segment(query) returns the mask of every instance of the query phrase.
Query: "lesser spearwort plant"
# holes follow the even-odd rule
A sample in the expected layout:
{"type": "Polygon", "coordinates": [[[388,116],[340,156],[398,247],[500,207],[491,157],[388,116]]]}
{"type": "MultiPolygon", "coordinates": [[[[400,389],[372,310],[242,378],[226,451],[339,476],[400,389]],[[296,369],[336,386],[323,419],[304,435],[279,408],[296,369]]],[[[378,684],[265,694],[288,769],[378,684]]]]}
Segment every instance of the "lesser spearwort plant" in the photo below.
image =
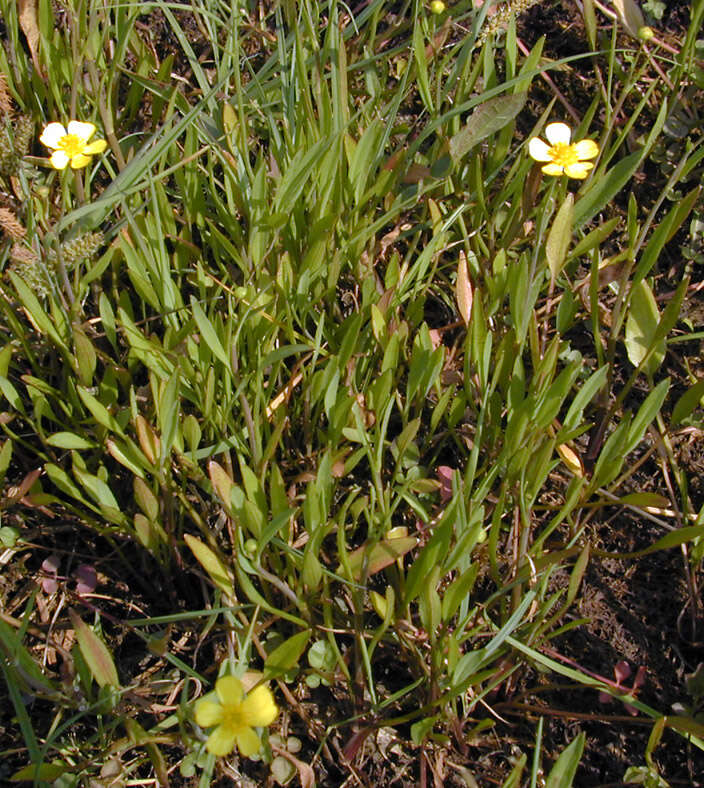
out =
{"type": "MultiPolygon", "coordinates": [[[[679,339],[690,337],[676,320],[689,282],[669,244],[698,244],[696,216],[702,175],[701,76],[696,44],[704,3],[692,3],[692,25],[673,46],[630,38],[592,2],[569,29],[584,40],[563,59],[560,37],[532,36],[529,0],[509,4],[416,2],[407,8],[389,3],[204,3],[196,7],[128,4],[40,4],[36,37],[16,4],[0,0],[5,39],[0,50],[0,107],[8,120],[0,133],[0,266],[0,370],[1,594],[0,667],[13,720],[0,726],[0,758],[15,778],[76,788],[85,783],[195,781],[202,787],[237,780],[340,784],[361,779],[381,786],[401,768],[419,785],[452,780],[450,769],[477,783],[569,785],[596,747],[579,732],[553,765],[561,723],[578,703],[591,713],[590,732],[597,738],[600,689],[631,705],[640,717],[628,734],[650,760],[665,727],[688,738],[688,752],[671,736],[669,770],[683,784],[704,745],[704,729],[693,713],[680,722],[646,680],[637,695],[570,657],[587,567],[629,544],[624,562],[678,547],[688,610],[697,611],[702,522],[678,448],[702,429],[696,366],[671,364],[679,339]],[[91,122],[49,123],[40,136],[55,169],[84,171],[58,178],[31,143],[47,118],[99,118],[118,170],[91,122]],[[261,683],[248,693],[234,675],[218,676],[226,652],[229,666],[251,665],[261,683]],[[559,114],[596,137],[582,140],[563,123],[543,123],[559,114]]],[[[695,614],[667,628],[667,638],[698,637],[695,614]]],[[[652,660],[675,687],[674,664],[653,647],[652,660]]],[[[624,767],[615,760],[604,779],[619,781],[624,767]]],[[[575,15],[576,4],[561,4],[555,13],[575,15]]]]}

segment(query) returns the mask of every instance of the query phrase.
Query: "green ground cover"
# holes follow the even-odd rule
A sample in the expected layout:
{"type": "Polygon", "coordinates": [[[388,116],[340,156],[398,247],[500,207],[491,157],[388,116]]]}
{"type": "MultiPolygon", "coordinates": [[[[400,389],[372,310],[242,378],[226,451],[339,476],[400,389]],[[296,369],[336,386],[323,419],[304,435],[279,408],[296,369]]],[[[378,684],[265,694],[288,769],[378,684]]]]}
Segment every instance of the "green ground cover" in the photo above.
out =
{"type": "Polygon", "coordinates": [[[704,0],[689,3],[581,2],[326,2],[0,2],[0,267],[0,668],[0,780],[64,788],[150,785],[489,786],[703,785],[704,687],[697,657],[703,622],[699,585],[704,551],[704,490],[700,483],[703,374],[699,360],[704,168],[704,0]]]}

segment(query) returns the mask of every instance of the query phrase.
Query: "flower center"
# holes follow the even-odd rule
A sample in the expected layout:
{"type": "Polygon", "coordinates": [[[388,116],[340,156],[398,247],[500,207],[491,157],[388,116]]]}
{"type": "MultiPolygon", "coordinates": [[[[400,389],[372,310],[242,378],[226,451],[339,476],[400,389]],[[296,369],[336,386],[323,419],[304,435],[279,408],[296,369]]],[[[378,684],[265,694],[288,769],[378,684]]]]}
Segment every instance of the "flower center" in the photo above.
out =
{"type": "Polygon", "coordinates": [[[77,135],[73,134],[68,134],[61,138],[58,144],[60,149],[62,150],[71,158],[82,153],[85,147],[85,141],[77,135]]]}
{"type": "Polygon", "coordinates": [[[579,159],[574,145],[566,143],[558,143],[549,148],[549,155],[554,163],[565,168],[571,165],[578,163],[579,159]]]}
{"type": "Polygon", "coordinates": [[[239,704],[235,705],[225,705],[222,724],[226,726],[227,728],[237,730],[241,728],[246,724],[242,717],[241,708],[239,704]]]}

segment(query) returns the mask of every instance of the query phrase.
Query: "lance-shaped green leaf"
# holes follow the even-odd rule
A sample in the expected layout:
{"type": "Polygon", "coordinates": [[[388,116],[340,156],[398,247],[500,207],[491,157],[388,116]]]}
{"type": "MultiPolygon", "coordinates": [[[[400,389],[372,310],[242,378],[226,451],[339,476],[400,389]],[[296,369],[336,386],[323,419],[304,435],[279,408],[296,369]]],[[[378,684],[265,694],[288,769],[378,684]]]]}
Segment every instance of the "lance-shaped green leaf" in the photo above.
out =
{"type": "Polygon", "coordinates": [[[0,619],[0,668],[5,664],[10,672],[4,675],[9,676],[19,698],[19,692],[33,693],[43,697],[52,697],[57,693],[51,681],[42,671],[35,661],[32,655],[23,644],[20,634],[6,623],[0,619]]]}
{"type": "Polygon", "coordinates": [[[636,283],[647,276],[655,265],[665,245],[672,239],[695,206],[700,199],[702,187],[696,187],[680,200],[676,201],[671,209],[662,219],[652,233],[647,244],[641,253],[637,268],[634,275],[634,282],[636,283]]]}
{"type": "Polygon", "coordinates": [[[180,405],[179,397],[180,377],[178,368],[162,390],[159,399],[158,414],[159,427],[161,431],[161,454],[160,459],[162,468],[170,455],[171,449],[176,441],[179,423],[180,405]]]}
{"type": "Polygon", "coordinates": [[[198,539],[190,534],[184,534],[184,540],[196,558],[208,575],[214,585],[230,597],[234,597],[233,577],[231,573],[214,551],[198,539]]]}
{"type": "Polygon", "coordinates": [[[122,428],[105,406],[86,388],[79,386],[76,389],[83,403],[100,425],[122,437],[125,437],[122,428]]]}
{"type": "MultiPolygon", "coordinates": [[[[354,580],[360,580],[366,557],[367,563],[367,576],[371,576],[388,566],[414,548],[417,544],[417,539],[413,537],[398,537],[379,541],[371,547],[364,545],[350,553],[348,559],[354,580]]],[[[342,570],[342,565],[336,570],[339,574],[342,570]]]]}
{"type": "Polygon", "coordinates": [[[74,610],[69,610],[69,615],[81,653],[97,684],[102,687],[107,686],[120,687],[116,668],[111,653],[105,644],[98,636],[78,615],[74,610]]]}
{"type": "Polygon", "coordinates": [[[46,443],[51,446],[68,450],[76,450],[96,448],[97,444],[93,441],[90,441],[72,432],[64,431],[60,431],[46,437],[46,443]]]}
{"type": "Polygon", "coordinates": [[[294,635],[286,640],[274,649],[268,656],[265,662],[265,675],[268,677],[281,675],[286,673],[296,666],[308,643],[311,635],[311,630],[307,629],[294,635]]]}
{"type": "Polygon", "coordinates": [[[425,40],[421,29],[420,20],[416,18],[413,34],[413,51],[415,60],[417,67],[417,81],[418,91],[426,108],[431,115],[434,113],[434,106],[430,89],[426,51],[425,40]]]}
{"type": "Polygon", "coordinates": [[[666,344],[664,337],[656,341],[655,335],[657,330],[660,317],[655,298],[647,282],[643,280],[634,286],[632,291],[625,328],[625,342],[628,358],[634,366],[638,366],[646,357],[653,345],[653,351],[642,369],[649,375],[653,375],[665,358],[666,344]]]}
{"type": "Polygon", "coordinates": [[[583,13],[585,26],[590,46],[593,50],[597,48],[596,43],[597,24],[594,4],[594,0],[583,0],[583,13]]]}
{"type": "Polygon", "coordinates": [[[569,193],[560,207],[554,219],[546,241],[546,256],[552,279],[556,279],[564,266],[572,235],[574,216],[574,198],[572,193],[569,193]]]}
{"type": "Polygon", "coordinates": [[[702,400],[704,397],[704,380],[700,380],[695,384],[680,397],[674,407],[670,422],[672,427],[676,427],[692,414],[695,408],[701,405],[702,400]]]}
{"type": "Polygon", "coordinates": [[[46,312],[40,303],[37,297],[32,290],[21,277],[17,275],[14,271],[10,270],[8,275],[22,303],[27,315],[39,331],[47,336],[63,351],[68,355],[68,347],[57,331],[54,322],[46,312]]]}
{"type": "Polygon", "coordinates": [[[640,507],[668,508],[670,505],[670,499],[665,496],[651,492],[638,492],[625,495],[618,499],[619,505],[626,505],[640,507]]]}
{"type": "Polygon", "coordinates": [[[546,784],[546,788],[571,788],[581,757],[585,742],[585,733],[580,733],[560,755],[547,778],[546,784]]]}
{"type": "Polygon", "coordinates": [[[82,385],[88,387],[92,385],[94,375],[97,363],[97,355],[94,347],[91,341],[83,330],[79,325],[73,324],[73,335],[76,367],[79,379],[82,385]]]}
{"type": "Polygon", "coordinates": [[[233,510],[232,505],[232,493],[235,486],[234,482],[223,468],[216,461],[212,460],[208,463],[208,473],[213,486],[228,514],[232,515],[233,510]]]}
{"type": "Polygon", "coordinates": [[[144,478],[144,468],[148,468],[148,462],[132,441],[122,442],[118,442],[108,438],[105,442],[105,447],[112,457],[138,477],[144,478]]]}
{"type": "Polygon", "coordinates": [[[634,37],[638,37],[638,32],[645,23],[642,12],[635,0],[613,0],[613,4],[616,10],[619,20],[627,32],[634,37]]]}
{"type": "Polygon", "coordinates": [[[526,92],[514,94],[498,96],[483,103],[474,110],[464,128],[452,137],[449,144],[450,155],[456,163],[481,141],[503,128],[520,112],[526,102],[526,92]]]}
{"type": "Polygon", "coordinates": [[[193,316],[204,342],[216,358],[222,362],[229,371],[231,369],[230,360],[219,338],[215,328],[202,309],[195,298],[191,295],[191,307],[193,316]]]}
{"type": "Polygon", "coordinates": [[[136,477],[133,482],[134,496],[137,503],[144,514],[152,521],[157,521],[160,514],[160,507],[159,502],[149,486],[143,479],[136,477]]]}
{"type": "Polygon", "coordinates": [[[55,761],[51,763],[34,764],[34,763],[26,765],[16,772],[9,778],[10,782],[33,782],[37,785],[36,781],[52,783],[65,774],[71,772],[72,767],[60,761],[55,761]]]}

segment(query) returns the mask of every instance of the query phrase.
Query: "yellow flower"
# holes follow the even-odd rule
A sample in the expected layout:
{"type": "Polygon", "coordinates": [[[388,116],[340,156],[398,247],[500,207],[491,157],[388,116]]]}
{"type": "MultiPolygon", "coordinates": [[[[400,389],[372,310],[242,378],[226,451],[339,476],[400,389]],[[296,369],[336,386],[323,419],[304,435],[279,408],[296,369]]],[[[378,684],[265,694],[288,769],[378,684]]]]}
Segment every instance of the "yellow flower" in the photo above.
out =
{"type": "Polygon", "coordinates": [[[53,122],[48,124],[40,137],[40,142],[54,151],[49,160],[55,169],[63,170],[69,163],[72,169],[82,168],[89,164],[92,156],[103,152],[107,146],[107,141],[100,139],[88,144],[88,141],[96,131],[96,127],[91,123],[70,120],[67,131],[61,123],[53,122]]]}
{"type": "Polygon", "coordinates": [[[570,144],[571,133],[570,129],[565,123],[551,123],[545,127],[545,135],[550,145],[546,144],[543,140],[537,137],[531,138],[528,145],[529,154],[535,160],[541,162],[549,162],[541,168],[543,172],[549,175],[558,176],[564,173],[569,177],[583,180],[594,166],[593,162],[585,161],[594,158],[599,154],[599,147],[595,141],[587,139],[570,144]]]}
{"type": "Polygon", "coordinates": [[[438,15],[442,14],[446,9],[445,3],[440,0],[433,0],[430,4],[430,10],[433,14],[438,15]]]}
{"type": "Polygon", "coordinates": [[[243,756],[248,757],[258,752],[261,746],[260,738],[252,728],[270,725],[276,718],[278,711],[271,691],[263,685],[257,687],[245,697],[241,681],[230,674],[217,679],[214,692],[210,693],[197,702],[195,712],[195,720],[200,727],[217,726],[206,741],[206,749],[217,757],[229,754],[236,744],[243,756]]]}

